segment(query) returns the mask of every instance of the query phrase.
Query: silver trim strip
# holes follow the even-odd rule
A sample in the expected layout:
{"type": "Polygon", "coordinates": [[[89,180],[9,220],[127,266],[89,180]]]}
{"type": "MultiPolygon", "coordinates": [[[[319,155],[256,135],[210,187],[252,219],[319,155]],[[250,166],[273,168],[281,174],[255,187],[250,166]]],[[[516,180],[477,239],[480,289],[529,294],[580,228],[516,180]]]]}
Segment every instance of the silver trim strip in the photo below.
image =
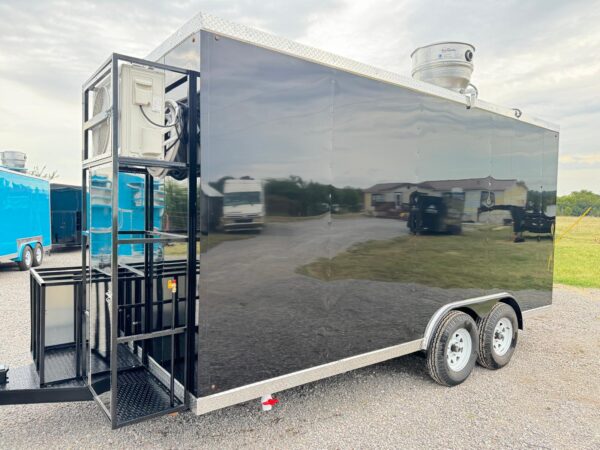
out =
{"type": "MultiPolygon", "coordinates": [[[[166,55],[169,51],[200,30],[204,30],[302,59],[362,76],[400,86],[416,91],[453,101],[467,106],[467,100],[466,96],[453,91],[397,74],[311,47],[277,36],[200,12],[186,23],[145,58],[155,62],[166,55]]],[[[544,120],[525,114],[516,119],[513,108],[495,105],[477,99],[473,107],[508,117],[520,122],[524,122],[558,132],[559,126],[544,120]]]]}
{"type": "Polygon", "coordinates": [[[552,304],[527,310],[522,310],[522,315],[523,319],[527,318],[531,318],[547,312],[551,310],[552,308],[552,304]]]}
{"type": "Polygon", "coordinates": [[[259,398],[263,395],[270,394],[346,372],[419,351],[421,347],[421,339],[351,357],[284,375],[244,386],[220,393],[196,399],[196,414],[202,414],[236,404],[259,398]]]}
{"type": "MultiPolygon", "coordinates": [[[[190,409],[199,415],[240,403],[259,398],[263,395],[270,394],[323,379],[332,376],[426,349],[428,342],[441,318],[450,310],[455,308],[503,298],[515,298],[507,292],[503,292],[450,303],[439,308],[430,320],[425,331],[424,338],[340,360],[278,377],[258,382],[209,396],[197,398],[189,394],[190,409]]],[[[551,304],[543,307],[522,311],[523,318],[528,318],[547,311],[551,308],[551,304]]],[[[183,392],[179,391],[178,395],[183,392]]]]}
{"type": "Polygon", "coordinates": [[[460,307],[493,300],[499,300],[505,298],[511,298],[516,301],[512,295],[503,291],[502,293],[493,294],[449,303],[440,307],[430,319],[425,331],[422,341],[422,350],[426,350],[434,331],[442,317],[450,310],[460,307]]]}
{"type": "MultiPolygon", "coordinates": [[[[168,372],[159,364],[151,357],[147,358],[149,363],[148,366],[149,371],[165,385],[163,386],[169,386],[170,382],[170,376],[168,372]]],[[[182,384],[175,378],[174,386],[175,396],[184,402],[184,388],[182,384]]]]}

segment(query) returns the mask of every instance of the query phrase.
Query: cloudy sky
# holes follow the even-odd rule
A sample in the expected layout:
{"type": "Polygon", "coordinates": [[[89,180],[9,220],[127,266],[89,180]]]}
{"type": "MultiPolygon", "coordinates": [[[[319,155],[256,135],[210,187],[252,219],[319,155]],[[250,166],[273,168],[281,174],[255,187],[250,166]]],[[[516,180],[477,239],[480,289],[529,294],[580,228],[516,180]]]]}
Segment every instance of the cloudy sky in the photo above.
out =
{"type": "Polygon", "coordinates": [[[112,51],[144,57],[199,10],[209,13],[402,74],[410,75],[410,53],[417,46],[440,40],[457,40],[471,42],[477,47],[475,72],[472,80],[479,88],[481,99],[519,109],[561,125],[560,151],[559,194],[581,189],[600,191],[600,1],[512,0],[499,1],[339,0],[275,1],[271,0],[191,1],[168,2],[152,0],[80,2],[66,1],[0,0],[0,148],[27,151],[29,167],[46,165],[48,171],[58,170],[61,182],[75,183],[79,182],[80,154],[81,84],[112,51]]]}

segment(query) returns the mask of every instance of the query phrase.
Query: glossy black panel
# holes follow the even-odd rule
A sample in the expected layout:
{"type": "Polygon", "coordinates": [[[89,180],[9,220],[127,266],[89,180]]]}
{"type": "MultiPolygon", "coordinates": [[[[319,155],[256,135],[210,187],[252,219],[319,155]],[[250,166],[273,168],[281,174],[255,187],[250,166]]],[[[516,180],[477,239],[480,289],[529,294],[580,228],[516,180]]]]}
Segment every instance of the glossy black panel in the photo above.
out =
{"type": "Polygon", "coordinates": [[[202,240],[199,318],[199,394],[203,396],[354,355],[421,338],[431,315],[444,303],[509,290],[530,307],[550,303],[552,278],[547,264],[553,241],[540,223],[536,198],[550,206],[554,201],[557,143],[555,134],[527,124],[388,84],[326,67],[208,33],[201,34],[202,181],[205,207],[213,217],[202,240]]]}
{"type": "Polygon", "coordinates": [[[329,187],[331,183],[330,157],[332,141],[332,70],[226,39],[204,34],[201,40],[202,177],[210,210],[221,203],[221,218],[201,241],[199,370],[200,374],[200,393],[205,395],[327,362],[326,323],[327,283],[297,273],[299,268],[316,258],[329,258],[329,187]]]}

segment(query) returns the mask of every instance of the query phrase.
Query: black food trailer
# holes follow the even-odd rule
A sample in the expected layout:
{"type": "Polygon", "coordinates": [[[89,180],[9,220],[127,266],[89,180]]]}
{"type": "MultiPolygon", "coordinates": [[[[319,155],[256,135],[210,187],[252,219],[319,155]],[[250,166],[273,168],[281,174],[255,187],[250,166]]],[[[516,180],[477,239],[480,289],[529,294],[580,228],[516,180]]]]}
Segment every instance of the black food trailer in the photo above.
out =
{"type": "Polygon", "coordinates": [[[50,183],[51,224],[52,244],[53,250],[72,247],[79,247],[81,244],[81,213],[82,209],[81,186],[77,186],[55,183],[50,183]]]}
{"type": "MultiPolygon", "coordinates": [[[[0,404],[94,399],[115,427],[185,408],[199,414],[258,398],[266,408],[273,404],[272,393],[410,353],[426,352],[429,372],[438,383],[451,386],[465,381],[477,361],[491,370],[505,366],[511,358],[526,317],[551,306],[553,241],[530,239],[514,245],[506,209],[479,211],[482,201],[493,197],[496,205],[522,207],[531,194],[542,195],[550,206],[556,199],[558,126],[437,86],[410,79],[200,13],[143,60],[114,53],[83,86],[82,184],[84,201],[82,266],[31,271],[32,366],[8,369],[8,381],[0,386],[0,404]],[[416,185],[447,209],[443,233],[412,233],[402,221],[376,219],[365,212],[372,194],[367,187],[395,183],[408,191],[392,192],[399,202],[407,202],[416,185]],[[199,223],[222,209],[221,185],[228,179],[253,179],[278,188],[265,197],[263,232],[228,233],[199,223]],[[132,228],[120,206],[118,180],[123,173],[137,177],[135,201],[146,209],[144,225],[132,228]],[[332,192],[352,196],[353,213],[333,205],[332,192]],[[164,181],[164,192],[153,189],[157,177],[164,181]],[[203,185],[212,187],[208,195],[199,195],[203,185]],[[120,246],[132,246],[136,251],[120,252],[120,246]]],[[[250,211],[263,196],[249,188],[228,204],[250,211]]]]}

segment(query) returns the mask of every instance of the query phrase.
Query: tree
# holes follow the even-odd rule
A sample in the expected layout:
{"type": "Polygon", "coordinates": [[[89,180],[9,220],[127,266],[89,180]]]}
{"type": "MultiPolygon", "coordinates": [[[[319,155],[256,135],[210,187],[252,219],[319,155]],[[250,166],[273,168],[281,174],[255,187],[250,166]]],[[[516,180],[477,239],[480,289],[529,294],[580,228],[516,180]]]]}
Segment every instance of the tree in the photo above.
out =
{"type": "Polygon", "coordinates": [[[600,195],[599,195],[587,190],[583,190],[574,192],[567,195],[558,197],[557,210],[558,215],[575,216],[579,216],[585,212],[589,207],[593,207],[588,215],[600,217],[600,195]]]}
{"type": "Polygon", "coordinates": [[[332,212],[357,212],[361,210],[363,193],[361,189],[349,187],[339,188],[331,185],[305,180],[298,176],[292,175],[284,179],[266,179],[265,190],[267,201],[267,213],[273,215],[306,216],[320,215],[330,210],[330,205],[336,205],[332,212]]]}
{"type": "Polygon", "coordinates": [[[187,186],[183,183],[178,183],[170,178],[165,181],[165,223],[164,228],[167,230],[183,230],[187,229],[187,186]]]}
{"type": "Polygon", "coordinates": [[[58,172],[58,171],[47,172],[46,170],[46,166],[45,165],[40,168],[40,167],[36,165],[32,168],[34,169],[29,170],[29,174],[42,178],[44,178],[50,181],[51,181],[59,177],[58,172]]]}

